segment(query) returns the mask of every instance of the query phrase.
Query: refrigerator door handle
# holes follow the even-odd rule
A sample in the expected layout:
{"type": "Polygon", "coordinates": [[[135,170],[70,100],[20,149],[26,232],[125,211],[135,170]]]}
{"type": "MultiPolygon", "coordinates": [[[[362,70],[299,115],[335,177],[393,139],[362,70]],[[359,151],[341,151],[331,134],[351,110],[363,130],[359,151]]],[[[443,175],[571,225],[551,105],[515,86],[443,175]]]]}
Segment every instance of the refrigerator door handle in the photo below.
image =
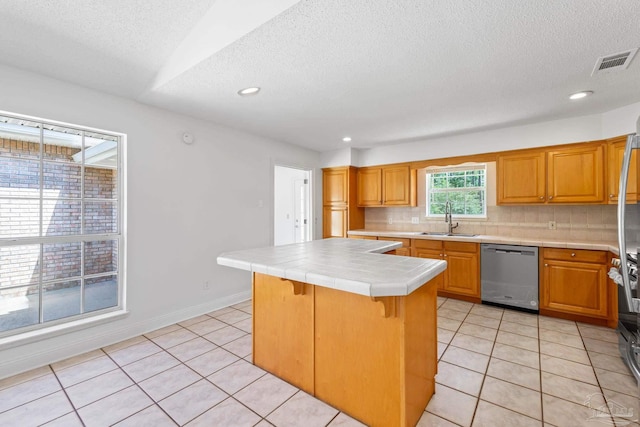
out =
{"type": "MultiPolygon", "coordinates": [[[[627,184],[632,150],[639,148],[640,136],[632,134],[627,138],[620,176],[618,199],[618,208],[617,212],[618,220],[618,239],[620,255],[620,260],[626,260],[625,219],[627,184]]],[[[627,307],[627,311],[638,313],[640,312],[640,299],[634,299],[632,296],[629,273],[626,262],[622,262],[621,269],[623,281],[623,290],[627,307]]]]}

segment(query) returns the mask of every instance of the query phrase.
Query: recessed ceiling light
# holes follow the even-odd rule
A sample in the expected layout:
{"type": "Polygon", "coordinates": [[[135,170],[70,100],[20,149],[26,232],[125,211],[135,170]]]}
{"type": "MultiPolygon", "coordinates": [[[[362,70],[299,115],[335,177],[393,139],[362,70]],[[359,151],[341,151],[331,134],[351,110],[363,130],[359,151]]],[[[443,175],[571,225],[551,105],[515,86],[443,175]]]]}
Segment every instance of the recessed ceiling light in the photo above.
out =
{"type": "Polygon", "coordinates": [[[256,94],[260,91],[260,88],[258,87],[247,87],[249,88],[245,88],[238,91],[238,95],[243,96],[255,95],[256,94]]]}
{"type": "Polygon", "coordinates": [[[342,140],[343,142],[347,143],[352,141],[352,138],[347,136],[345,137],[343,137],[342,140]]]}
{"type": "Polygon", "coordinates": [[[569,96],[570,100],[574,100],[581,99],[593,94],[593,91],[583,91],[575,93],[569,96]]]}

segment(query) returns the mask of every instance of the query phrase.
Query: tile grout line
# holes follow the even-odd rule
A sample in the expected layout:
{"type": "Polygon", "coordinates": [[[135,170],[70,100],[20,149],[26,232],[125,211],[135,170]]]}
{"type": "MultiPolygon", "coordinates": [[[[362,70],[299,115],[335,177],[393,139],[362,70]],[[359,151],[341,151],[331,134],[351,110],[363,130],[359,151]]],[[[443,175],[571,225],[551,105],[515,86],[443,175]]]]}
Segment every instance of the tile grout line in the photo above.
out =
{"type": "MultiPolygon", "coordinates": [[[[77,409],[70,398],[65,387],[62,384],[57,374],[51,365],[48,365],[61,388],[67,399],[73,410],[73,412],[80,421],[83,427],[87,427],[84,421],[81,417],[77,409]]],[[[47,421],[48,422],[54,421],[56,419],[47,421]]],[[[68,414],[66,414],[62,416],[66,416],[68,414]]]]}

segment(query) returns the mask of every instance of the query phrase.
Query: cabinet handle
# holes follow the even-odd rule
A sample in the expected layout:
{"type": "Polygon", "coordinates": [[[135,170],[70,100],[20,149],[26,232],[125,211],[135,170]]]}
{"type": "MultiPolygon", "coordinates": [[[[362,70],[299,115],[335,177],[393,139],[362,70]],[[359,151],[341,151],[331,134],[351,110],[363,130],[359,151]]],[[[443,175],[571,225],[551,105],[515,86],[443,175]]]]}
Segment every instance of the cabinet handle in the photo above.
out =
{"type": "Polygon", "coordinates": [[[553,196],[549,196],[548,199],[548,200],[552,200],[553,198],[553,196]]]}
{"type": "Polygon", "coordinates": [[[444,254],[444,257],[447,257],[447,254],[444,254]]]}
{"type": "Polygon", "coordinates": [[[442,253],[439,254],[441,257],[444,256],[442,253]]]}
{"type": "Polygon", "coordinates": [[[539,196],[540,201],[541,200],[544,200],[544,196],[539,196]]]}
{"type": "Polygon", "coordinates": [[[546,263],[543,265],[546,267],[548,267],[548,264],[546,263]]]}
{"type": "Polygon", "coordinates": [[[612,199],[614,198],[614,194],[609,194],[609,198],[612,199]]]}
{"type": "Polygon", "coordinates": [[[576,255],[576,253],[571,253],[571,257],[575,257],[576,255]]]}

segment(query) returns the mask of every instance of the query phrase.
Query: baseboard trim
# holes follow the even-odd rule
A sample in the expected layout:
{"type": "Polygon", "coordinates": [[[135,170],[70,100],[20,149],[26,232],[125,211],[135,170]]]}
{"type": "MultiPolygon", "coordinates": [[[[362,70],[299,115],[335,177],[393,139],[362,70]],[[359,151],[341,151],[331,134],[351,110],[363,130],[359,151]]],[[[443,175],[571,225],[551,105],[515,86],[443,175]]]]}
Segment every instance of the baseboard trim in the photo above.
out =
{"type": "Polygon", "coordinates": [[[251,298],[251,289],[190,307],[133,323],[86,338],[80,335],[75,339],[70,341],[67,334],[42,339],[53,342],[41,351],[20,352],[14,358],[3,355],[0,359],[0,379],[12,376],[81,354],[101,348],[173,324],[244,301],[251,298]]]}

